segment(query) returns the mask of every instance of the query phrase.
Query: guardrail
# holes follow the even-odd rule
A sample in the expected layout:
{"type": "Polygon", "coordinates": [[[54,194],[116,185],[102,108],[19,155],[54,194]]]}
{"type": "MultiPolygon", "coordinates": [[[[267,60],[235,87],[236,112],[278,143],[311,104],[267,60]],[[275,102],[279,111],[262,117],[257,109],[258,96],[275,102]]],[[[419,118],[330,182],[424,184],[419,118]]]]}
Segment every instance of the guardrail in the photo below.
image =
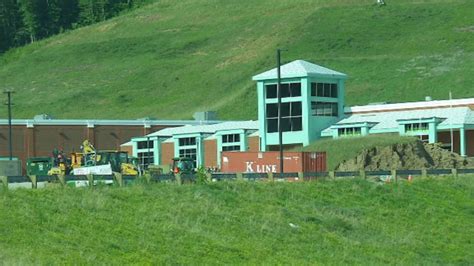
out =
{"type": "Polygon", "coordinates": [[[93,186],[99,184],[114,184],[120,186],[130,183],[137,182],[145,183],[168,182],[175,182],[179,184],[188,183],[195,183],[200,178],[210,182],[214,182],[227,180],[268,181],[288,181],[292,182],[299,181],[308,181],[322,179],[332,179],[354,177],[364,178],[377,177],[387,181],[392,181],[396,182],[400,179],[409,179],[418,176],[425,177],[430,176],[449,175],[456,176],[466,174],[474,174],[474,169],[423,169],[419,170],[394,170],[364,171],[366,170],[342,172],[337,171],[319,172],[309,173],[311,172],[287,173],[207,173],[199,178],[199,174],[168,174],[137,176],[126,176],[116,173],[113,175],[105,175],[99,176],[95,175],[73,176],[0,176],[0,182],[7,188],[9,184],[30,183],[32,188],[37,188],[39,183],[56,183],[63,186],[70,184],[81,184],[81,186],[93,186]]]}
{"type": "Polygon", "coordinates": [[[0,181],[7,189],[10,184],[27,183],[31,183],[31,188],[38,188],[38,183],[56,183],[65,186],[69,184],[81,184],[81,186],[94,186],[100,184],[114,184],[120,186],[134,182],[150,183],[163,182],[175,182],[179,184],[188,183],[195,183],[200,178],[206,181],[213,182],[228,180],[267,181],[308,181],[322,179],[332,179],[354,177],[366,178],[375,177],[382,177],[386,180],[398,181],[398,179],[408,179],[417,176],[426,177],[435,175],[449,175],[456,176],[466,174],[474,174],[474,169],[423,169],[419,170],[393,170],[365,171],[365,170],[345,172],[338,172],[334,171],[309,173],[310,172],[288,173],[206,173],[204,177],[199,174],[169,174],[137,176],[125,176],[120,174],[97,176],[97,175],[69,176],[0,176],[0,181]]]}

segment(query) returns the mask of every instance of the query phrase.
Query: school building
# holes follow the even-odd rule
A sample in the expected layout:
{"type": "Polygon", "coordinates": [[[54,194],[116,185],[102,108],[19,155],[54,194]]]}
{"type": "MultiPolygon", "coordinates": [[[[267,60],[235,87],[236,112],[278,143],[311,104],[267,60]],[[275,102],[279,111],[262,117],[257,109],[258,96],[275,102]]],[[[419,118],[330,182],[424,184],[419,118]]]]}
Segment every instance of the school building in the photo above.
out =
{"type": "MultiPolygon", "coordinates": [[[[87,120],[65,119],[53,119],[45,115],[39,115],[32,119],[12,119],[12,152],[14,160],[21,160],[23,171],[25,170],[25,165],[28,158],[33,157],[51,157],[54,149],[62,150],[67,154],[80,151],[80,147],[85,139],[88,139],[94,146],[97,150],[120,150],[121,144],[138,135],[145,135],[163,129],[168,128],[179,127],[185,125],[193,125],[214,124],[221,121],[203,120],[199,117],[195,120],[160,120],[148,119],[126,120],[87,120]]],[[[9,138],[9,127],[8,120],[4,119],[0,119],[0,160],[8,160],[10,151],[9,138]]]]}
{"type": "MultiPolygon", "coordinates": [[[[371,134],[392,134],[417,136],[423,141],[431,143],[440,143],[449,150],[453,146],[454,151],[463,156],[474,156],[474,98],[464,99],[433,101],[428,97],[424,101],[390,104],[371,104],[363,106],[345,107],[345,82],[348,75],[302,60],[297,60],[281,66],[281,95],[282,99],[281,112],[281,123],[283,134],[282,142],[286,150],[307,145],[321,138],[338,138],[359,137],[371,134]]],[[[279,141],[278,128],[277,69],[275,68],[252,77],[256,84],[258,96],[258,121],[231,121],[208,125],[190,125],[164,129],[139,137],[132,138],[128,143],[123,144],[122,148],[129,151],[138,158],[143,166],[150,164],[170,164],[172,157],[189,157],[194,159],[197,166],[220,168],[221,151],[268,151],[277,150],[279,141]]]]}

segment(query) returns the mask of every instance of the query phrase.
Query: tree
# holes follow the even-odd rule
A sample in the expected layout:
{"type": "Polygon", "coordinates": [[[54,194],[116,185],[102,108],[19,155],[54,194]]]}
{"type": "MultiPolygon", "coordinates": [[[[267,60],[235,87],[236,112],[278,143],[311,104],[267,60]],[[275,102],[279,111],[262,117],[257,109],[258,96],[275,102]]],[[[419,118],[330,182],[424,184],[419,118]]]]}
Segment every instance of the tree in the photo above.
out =
{"type": "Polygon", "coordinates": [[[31,42],[47,37],[50,29],[48,24],[50,23],[49,19],[48,10],[48,0],[21,0],[21,9],[24,15],[24,23],[29,33],[31,42]]]}
{"type": "Polygon", "coordinates": [[[74,28],[77,23],[79,19],[80,9],[78,0],[58,0],[58,5],[60,12],[58,23],[60,26],[61,31],[74,28]]]}
{"type": "Polygon", "coordinates": [[[25,43],[25,36],[22,18],[21,14],[17,0],[1,0],[0,3],[0,52],[3,52],[12,47],[21,45],[25,43]]]}
{"type": "Polygon", "coordinates": [[[121,12],[142,4],[153,1],[151,0],[0,0],[0,53],[5,51],[12,47],[22,45],[28,42],[33,42],[78,26],[87,25],[106,20],[117,15],[121,12]]]}

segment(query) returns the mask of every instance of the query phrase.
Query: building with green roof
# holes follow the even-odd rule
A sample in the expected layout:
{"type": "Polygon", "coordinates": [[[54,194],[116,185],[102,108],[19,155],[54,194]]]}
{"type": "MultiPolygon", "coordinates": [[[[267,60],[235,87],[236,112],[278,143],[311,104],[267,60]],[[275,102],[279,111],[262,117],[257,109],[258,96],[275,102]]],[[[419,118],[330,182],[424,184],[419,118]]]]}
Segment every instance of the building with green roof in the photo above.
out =
{"type": "MultiPolygon", "coordinates": [[[[344,117],[344,105],[345,83],[348,75],[302,60],[297,60],[281,66],[282,116],[283,144],[288,148],[294,146],[304,146],[321,137],[321,131],[344,117]]],[[[261,151],[277,150],[279,142],[278,133],[277,67],[270,70],[254,76],[253,80],[257,81],[259,130],[261,137],[261,151]]]]}
{"type": "MultiPolygon", "coordinates": [[[[289,149],[308,145],[312,142],[321,138],[340,138],[359,137],[371,134],[391,134],[417,136],[423,141],[431,143],[440,143],[447,149],[451,149],[463,156],[474,156],[474,98],[450,100],[432,100],[429,96],[425,101],[389,104],[385,103],[370,104],[362,106],[345,107],[345,81],[348,75],[302,60],[297,60],[281,66],[282,122],[283,135],[282,142],[285,149],[289,149]]],[[[189,157],[194,159],[197,166],[220,167],[221,151],[268,151],[277,150],[279,142],[278,126],[277,69],[274,68],[252,77],[257,84],[258,106],[258,121],[232,121],[201,125],[190,125],[173,128],[168,128],[140,137],[133,138],[127,145],[133,146],[133,155],[139,157],[142,165],[153,164],[168,164],[172,157],[189,157]]]]}
{"type": "MultiPolygon", "coordinates": [[[[345,107],[344,96],[346,75],[342,73],[302,60],[297,60],[281,66],[282,100],[282,121],[283,135],[282,142],[285,148],[297,146],[306,146],[311,142],[320,138],[336,138],[362,136],[382,133],[417,136],[423,141],[434,143],[440,142],[445,148],[454,150],[463,156],[474,156],[474,99],[465,99],[432,101],[429,96],[425,101],[391,104],[382,103],[363,106],[345,107]]],[[[277,150],[279,142],[278,131],[277,67],[252,77],[257,82],[259,127],[261,151],[277,150]]]]}

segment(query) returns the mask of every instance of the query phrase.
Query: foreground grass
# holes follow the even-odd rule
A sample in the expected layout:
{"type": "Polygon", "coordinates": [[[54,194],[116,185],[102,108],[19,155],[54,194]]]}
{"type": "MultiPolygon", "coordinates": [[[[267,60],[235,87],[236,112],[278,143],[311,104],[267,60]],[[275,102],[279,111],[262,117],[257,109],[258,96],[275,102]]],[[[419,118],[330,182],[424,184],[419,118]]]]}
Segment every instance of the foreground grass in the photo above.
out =
{"type": "Polygon", "coordinates": [[[257,117],[256,86],[250,77],[275,66],[275,49],[284,48],[288,50],[283,55],[284,62],[300,59],[308,60],[348,74],[346,99],[348,105],[385,101],[395,102],[421,100],[428,94],[435,99],[446,99],[451,89],[455,98],[472,97],[474,58],[474,40],[472,14],[474,0],[406,0],[388,1],[385,7],[378,7],[373,0],[243,0],[239,1],[191,0],[160,0],[153,4],[102,23],[72,31],[19,49],[14,49],[0,57],[0,78],[2,87],[16,89],[14,113],[15,118],[32,118],[35,114],[48,113],[58,118],[140,118],[146,116],[160,118],[191,118],[194,111],[217,110],[221,119],[253,119],[257,117]]]}
{"type": "Polygon", "coordinates": [[[363,180],[348,180],[296,183],[215,183],[207,185],[189,185],[179,186],[168,184],[119,188],[19,190],[0,192],[0,262],[6,264],[38,263],[43,264],[162,263],[187,264],[248,263],[333,264],[337,263],[378,264],[390,263],[409,264],[468,264],[474,262],[474,177],[416,180],[413,184],[404,183],[379,185],[363,180]]]}
{"type": "Polygon", "coordinates": [[[356,157],[362,150],[377,147],[382,147],[399,144],[411,143],[416,141],[416,138],[391,134],[382,135],[371,135],[362,137],[352,138],[326,139],[316,141],[303,148],[302,151],[323,151],[327,153],[327,166],[329,170],[333,170],[342,162],[356,157]]]}

